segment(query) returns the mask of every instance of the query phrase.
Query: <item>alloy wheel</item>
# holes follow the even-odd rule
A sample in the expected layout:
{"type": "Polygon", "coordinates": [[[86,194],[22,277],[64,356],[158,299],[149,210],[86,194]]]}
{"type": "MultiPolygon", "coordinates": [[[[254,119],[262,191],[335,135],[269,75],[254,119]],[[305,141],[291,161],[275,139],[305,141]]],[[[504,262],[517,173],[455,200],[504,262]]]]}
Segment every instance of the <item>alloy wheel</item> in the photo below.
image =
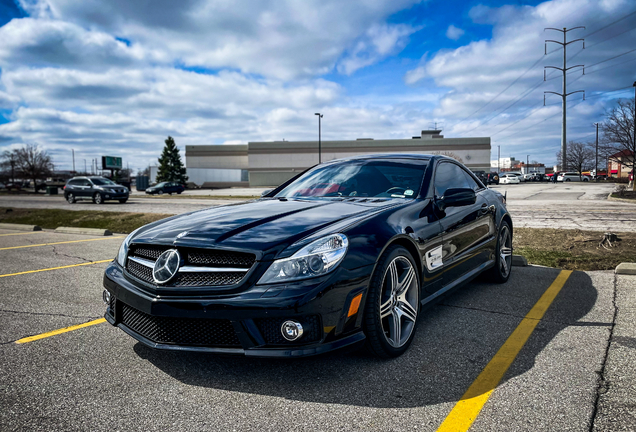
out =
{"type": "Polygon", "coordinates": [[[408,342],[417,320],[419,296],[418,289],[418,280],[414,269],[411,263],[406,257],[399,256],[392,260],[385,272],[380,299],[380,319],[385,338],[389,345],[398,349],[408,342]]]}
{"type": "Polygon", "coordinates": [[[73,204],[75,201],[74,195],[71,193],[70,192],[67,196],[67,199],[68,203],[73,204]]]}
{"type": "Polygon", "coordinates": [[[101,194],[97,193],[96,195],[95,193],[95,203],[97,204],[101,204],[102,202],[102,198],[101,194]]]}
{"type": "Polygon", "coordinates": [[[512,257],[512,238],[509,227],[506,225],[504,225],[501,230],[499,239],[500,269],[501,275],[505,278],[510,273],[512,257]]]}

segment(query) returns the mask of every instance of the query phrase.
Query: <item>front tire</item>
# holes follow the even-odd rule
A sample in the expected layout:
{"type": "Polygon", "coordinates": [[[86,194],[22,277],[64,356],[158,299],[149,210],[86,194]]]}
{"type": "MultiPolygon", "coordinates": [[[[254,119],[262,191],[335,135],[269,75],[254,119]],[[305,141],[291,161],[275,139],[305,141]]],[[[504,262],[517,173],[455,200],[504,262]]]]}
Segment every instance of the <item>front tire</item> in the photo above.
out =
{"type": "Polygon", "coordinates": [[[419,309],[420,284],[416,265],[410,253],[403,247],[396,245],[388,248],[381,257],[372,278],[367,296],[364,313],[364,331],[367,337],[367,348],[374,354],[383,358],[390,358],[402,355],[409,347],[414,337],[419,309]]]}
{"type": "Polygon", "coordinates": [[[103,204],[104,202],[104,200],[101,194],[100,193],[96,193],[93,197],[93,202],[96,204],[103,204]]]}
{"type": "Polygon", "coordinates": [[[494,267],[488,270],[485,274],[487,281],[494,283],[503,283],[507,282],[510,276],[512,267],[512,231],[509,225],[506,221],[502,221],[497,238],[495,263],[494,267]]]}
{"type": "Polygon", "coordinates": [[[127,199],[119,199],[119,203],[121,204],[125,204],[127,201],[127,199]]]}

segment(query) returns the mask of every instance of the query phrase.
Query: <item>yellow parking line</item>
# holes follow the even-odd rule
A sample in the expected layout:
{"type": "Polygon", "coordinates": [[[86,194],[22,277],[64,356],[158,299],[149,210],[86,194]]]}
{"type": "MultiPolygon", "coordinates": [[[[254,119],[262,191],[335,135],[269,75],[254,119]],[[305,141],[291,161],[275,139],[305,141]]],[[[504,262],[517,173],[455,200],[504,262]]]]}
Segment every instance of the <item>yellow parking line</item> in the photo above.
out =
{"type": "Polygon", "coordinates": [[[43,231],[33,231],[35,232],[30,232],[12,233],[0,234],[0,237],[7,236],[23,235],[38,234],[43,233],[43,231]]]}
{"type": "Polygon", "coordinates": [[[466,392],[456,404],[437,431],[447,432],[452,431],[459,432],[468,430],[518,354],[570,276],[572,271],[562,270],[554,281],[537,302],[482,371],[466,392]]]}
{"type": "Polygon", "coordinates": [[[60,334],[72,331],[86,327],[102,323],[106,321],[104,318],[102,318],[95,320],[91,321],[81,324],[67,327],[33,336],[22,338],[14,342],[17,344],[22,344],[30,342],[60,334]]]}
{"type": "Polygon", "coordinates": [[[84,263],[69,265],[50,268],[34,270],[8,274],[4,274],[0,275],[0,278],[5,277],[14,276],[33,273],[63,269],[90,265],[109,262],[114,261],[111,259],[107,259],[109,260],[104,260],[88,262],[84,263]]]}
{"type": "Polygon", "coordinates": [[[10,247],[0,248],[0,251],[5,250],[18,249],[25,248],[38,247],[54,245],[63,244],[75,243],[82,242],[99,241],[117,239],[125,238],[122,236],[117,236],[115,237],[111,237],[92,239],[87,239],[71,241],[59,242],[48,243],[31,245],[27,245],[10,247]]]}

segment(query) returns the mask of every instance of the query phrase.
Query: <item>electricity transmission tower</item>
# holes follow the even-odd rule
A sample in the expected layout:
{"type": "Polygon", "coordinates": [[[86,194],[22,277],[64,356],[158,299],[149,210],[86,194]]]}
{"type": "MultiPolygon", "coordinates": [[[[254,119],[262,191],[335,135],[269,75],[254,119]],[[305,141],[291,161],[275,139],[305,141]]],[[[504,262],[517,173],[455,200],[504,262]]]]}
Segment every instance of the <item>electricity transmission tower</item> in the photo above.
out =
{"type": "Polygon", "coordinates": [[[558,44],[563,47],[563,67],[561,68],[554,66],[544,66],[544,82],[546,79],[545,69],[550,68],[559,70],[563,73],[562,88],[562,93],[547,91],[544,92],[544,106],[545,104],[545,94],[549,93],[561,96],[562,100],[562,127],[561,150],[561,169],[567,172],[567,162],[566,119],[566,108],[567,96],[576,93],[583,92],[583,100],[585,100],[585,90],[579,90],[567,93],[567,83],[566,79],[567,71],[574,68],[581,67],[583,68],[583,75],[584,73],[584,65],[578,65],[567,67],[567,58],[566,56],[567,46],[572,43],[579,41],[583,41],[583,49],[585,49],[585,40],[580,38],[567,42],[567,32],[577,29],[586,29],[582,26],[577,26],[569,29],[565,28],[561,29],[553,28],[545,28],[544,30],[551,30],[558,31],[563,33],[563,42],[554,40],[545,40],[545,53],[547,56],[547,43],[550,42],[558,44]]]}

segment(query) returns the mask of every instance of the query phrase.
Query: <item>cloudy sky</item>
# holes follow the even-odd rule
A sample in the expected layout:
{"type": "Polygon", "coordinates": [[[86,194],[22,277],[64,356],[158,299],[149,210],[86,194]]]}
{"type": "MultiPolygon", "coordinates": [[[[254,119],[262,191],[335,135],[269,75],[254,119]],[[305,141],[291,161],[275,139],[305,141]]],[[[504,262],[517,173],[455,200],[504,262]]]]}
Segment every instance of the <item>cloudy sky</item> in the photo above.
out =
{"type": "Polygon", "coordinates": [[[561,39],[563,34],[543,28],[586,26],[568,33],[570,39],[585,38],[585,51],[579,41],[568,46],[568,65],[585,64],[585,76],[576,68],[568,75],[568,91],[586,90],[586,101],[577,93],[568,98],[568,139],[594,140],[593,125],[617,99],[633,97],[632,83],[636,80],[636,4],[631,0],[478,1],[436,0],[187,0],[177,1],[85,0],[0,0],[0,151],[27,143],[35,143],[52,153],[57,169],[71,169],[71,149],[75,150],[77,165],[102,155],[119,155],[136,170],[156,161],[168,134],[183,148],[187,144],[223,144],[270,140],[316,140],[318,111],[323,112],[323,139],[408,138],[439,123],[446,137],[492,136],[493,157],[501,145],[501,155],[553,164],[560,144],[560,97],[549,95],[544,108],[544,91],[562,91],[559,73],[548,69],[546,82],[543,77],[545,65],[561,66],[563,52],[550,43],[544,56],[544,39],[561,39]]]}

